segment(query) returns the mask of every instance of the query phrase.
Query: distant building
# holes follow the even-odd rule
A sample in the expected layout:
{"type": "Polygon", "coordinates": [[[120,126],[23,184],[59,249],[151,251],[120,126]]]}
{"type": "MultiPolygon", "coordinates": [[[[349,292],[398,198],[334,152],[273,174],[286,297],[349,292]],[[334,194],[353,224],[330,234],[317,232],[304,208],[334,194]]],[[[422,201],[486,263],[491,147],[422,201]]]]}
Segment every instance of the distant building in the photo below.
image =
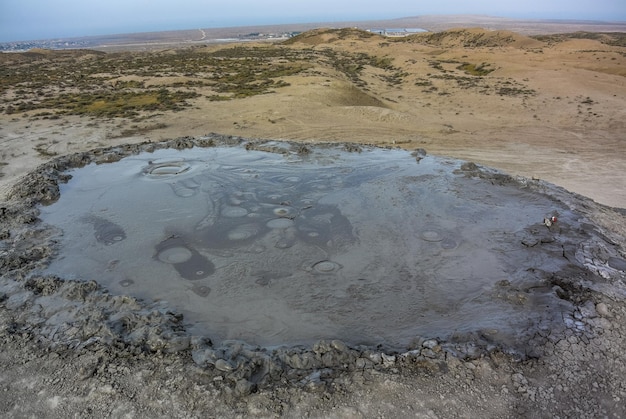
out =
{"type": "Polygon", "coordinates": [[[418,33],[428,32],[429,31],[421,28],[391,28],[389,29],[367,29],[368,32],[374,33],[385,36],[392,37],[402,37],[418,33]]]}

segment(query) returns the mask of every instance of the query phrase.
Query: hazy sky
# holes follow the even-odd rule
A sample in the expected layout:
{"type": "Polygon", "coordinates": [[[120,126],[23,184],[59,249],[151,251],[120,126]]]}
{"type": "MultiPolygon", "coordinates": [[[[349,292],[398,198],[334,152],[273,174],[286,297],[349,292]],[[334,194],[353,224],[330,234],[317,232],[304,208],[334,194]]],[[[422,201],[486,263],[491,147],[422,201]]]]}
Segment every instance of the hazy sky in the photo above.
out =
{"type": "Polygon", "coordinates": [[[165,0],[0,0],[0,42],[8,41],[149,31],[262,24],[384,19],[431,14],[474,14],[518,18],[574,19],[626,21],[626,0],[398,0],[394,1],[374,0],[310,0],[303,2],[295,0],[165,0]]]}

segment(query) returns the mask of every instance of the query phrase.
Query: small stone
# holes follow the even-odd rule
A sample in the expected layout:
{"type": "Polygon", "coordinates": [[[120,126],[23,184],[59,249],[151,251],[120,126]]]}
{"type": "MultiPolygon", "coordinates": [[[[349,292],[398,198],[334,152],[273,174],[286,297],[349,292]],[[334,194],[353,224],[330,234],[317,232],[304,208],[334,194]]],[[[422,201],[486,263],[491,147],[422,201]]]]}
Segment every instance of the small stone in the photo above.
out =
{"type": "Polygon", "coordinates": [[[519,373],[513,373],[511,377],[513,382],[519,385],[525,385],[528,383],[526,378],[525,378],[523,374],[519,373]]]}
{"type": "Polygon", "coordinates": [[[438,341],[434,339],[430,339],[423,342],[422,345],[425,348],[432,349],[436,347],[438,345],[438,341]]]}
{"type": "Polygon", "coordinates": [[[322,356],[321,360],[323,365],[327,367],[332,367],[336,365],[337,363],[337,358],[332,352],[328,352],[323,355],[322,356]]]}
{"type": "Polygon", "coordinates": [[[393,365],[396,361],[396,357],[393,355],[388,355],[383,353],[381,354],[383,365],[388,367],[389,366],[393,365]]]}
{"type": "Polygon", "coordinates": [[[583,317],[584,318],[594,318],[598,315],[594,305],[593,302],[589,301],[579,308],[580,313],[583,317]]]}
{"type": "Polygon", "coordinates": [[[165,351],[169,353],[179,352],[187,349],[190,345],[190,337],[182,335],[184,336],[175,336],[170,339],[166,346],[165,351]]]}
{"type": "Polygon", "coordinates": [[[235,389],[235,393],[240,396],[244,396],[248,395],[252,392],[254,388],[254,384],[245,379],[241,379],[236,382],[235,389]]]}
{"type": "Polygon", "coordinates": [[[331,347],[332,347],[336,350],[342,352],[346,352],[347,350],[347,346],[342,341],[338,340],[332,340],[330,343],[331,347]]]}
{"type": "Polygon", "coordinates": [[[207,365],[207,363],[212,363],[215,356],[215,352],[210,349],[200,349],[192,351],[192,358],[194,362],[198,365],[202,367],[207,365]]]}
{"type": "Polygon", "coordinates": [[[436,354],[433,350],[426,348],[421,351],[421,355],[428,358],[436,358],[436,354]]]}
{"type": "Polygon", "coordinates": [[[603,317],[608,317],[609,315],[609,311],[607,305],[604,303],[598,303],[596,306],[596,310],[597,314],[603,317]]]}
{"type": "Polygon", "coordinates": [[[220,371],[225,372],[229,372],[233,370],[233,366],[227,361],[223,359],[218,359],[215,363],[215,368],[220,371]]]}
{"type": "Polygon", "coordinates": [[[372,353],[368,355],[371,361],[375,364],[380,364],[382,361],[382,357],[380,353],[372,353]]]}

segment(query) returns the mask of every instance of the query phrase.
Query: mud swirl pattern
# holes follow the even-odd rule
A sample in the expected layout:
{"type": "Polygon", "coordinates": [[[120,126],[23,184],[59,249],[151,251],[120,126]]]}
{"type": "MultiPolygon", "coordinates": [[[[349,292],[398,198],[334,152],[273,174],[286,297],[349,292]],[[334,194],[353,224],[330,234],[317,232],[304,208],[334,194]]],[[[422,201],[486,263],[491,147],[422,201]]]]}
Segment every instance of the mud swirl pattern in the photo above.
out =
{"type": "Polygon", "coordinates": [[[625,263],[611,245],[593,243],[580,218],[565,205],[526,188],[502,174],[491,174],[475,165],[423,155],[418,161],[406,151],[370,148],[326,147],[305,150],[287,143],[267,142],[251,147],[227,146],[184,150],[160,150],[105,165],[90,165],[74,171],[56,204],[41,208],[43,220],[61,230],[59,252],[46,271],[64,277],[97,278],[106,288],[149,301],[164,301],[182,313],[191,331],[210,337],[214,341],[239,340],[258,345],[311,344],[321,339],[340,339],[351,344],[404,348],[418,336],[459,337],[488,332],[490,342],[523,353],[528,338],[536,333],[534,324],[558,330],[572,306],[544,283],[558,273],[581,268],[604,256],[606,263],[596,270],[606,278],[619,274],[625,263]],[[541,222],[546,217],[557,216],[559,221],[550,227],[541,222]],[[92,227],[94,234],[84,234],[85,223],[92,227]]]}

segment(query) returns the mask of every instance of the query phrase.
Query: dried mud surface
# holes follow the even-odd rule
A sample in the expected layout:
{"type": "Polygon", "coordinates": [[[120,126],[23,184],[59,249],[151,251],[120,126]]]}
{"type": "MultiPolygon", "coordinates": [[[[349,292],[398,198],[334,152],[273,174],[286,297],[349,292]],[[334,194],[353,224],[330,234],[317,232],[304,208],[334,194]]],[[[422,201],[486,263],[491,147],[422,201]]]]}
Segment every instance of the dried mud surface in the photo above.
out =
{"type": "MultiPolygon", "coordinates": [[[[83,51],[67,58],[46,53],[2,54],[2,66],[29,70],[30,61],[46,64],[35,75],[61,73],[62,77],[37,84],[5,85],[2,96],[5,113],[0,112],[0,330],[0,415],[7,417],[427,417],[626,417],[626,304],[624,300],[624,269],[626,228],[626,150],[624,146],[625,48],[593,36],[535,39],[500,31],[472,29],[451,31],[439,36],[392,41],[386,38],[320,30],[286,48],[313,54],[300,73],[275,77],[279,87],[268,93],[226,101],[208,100],[215,91],[198,83],[206,74],[168,67],[137,71],[124,68],[129,61],[148,59],[148,55],[105,55],[83,51]],[[93,162],[114,162],[126,154],[155,147],[207,146],[222,141],[233,146],[243,140],[238,136],[296,141],[304,145],[337,141],[399,147],[476,162],[465,166],[466,175],[494,177],[491,166],[544,191],[585,218],[596,243],[570,255],[587,273],[553,278],[554,292],[574,307],[557,334],[547,331],[528,344],[537,350],[520,356],[489,347],[480,336],[459,355],[448,343],[434,339],[418,340],[410,352],[394,353],[374,348],[353,348],[337,340],[263,358],[243,345],[214,348],[201,339],[187,337],[178,315],[164,306],[112,295],[94,282],[70,281],[31,274],[51,255],[53,233],[40,225],[36,205],[57,200],[63,169],[93,162]],[[65,114],[54,108],[6,112],[7,106],[75,92],[85,80],[90,88],[111,92],[162,88],[195,90],[199,94],[184,111],[140,111],[136,117],[65,114]],[[356,77],[350,64],[364,53],[379,59],[380,66],[365,64],[356,77]],[[457,67],[462,63],[485,64],[490,73],[472,77],[457,67]],[[91,66],[111,59],[114,67],[93,70],[91,66]]],[[[239,50],[218,46],[199,49],[200,54],[239,50]]],[[[173,48],[153,55],[160,61],[177,54],[173,48]]],[[[280,53],[269,64],[282,64],[280,53]]],[[[531,33],[543,33],[539,23],[531,33]]]]}

